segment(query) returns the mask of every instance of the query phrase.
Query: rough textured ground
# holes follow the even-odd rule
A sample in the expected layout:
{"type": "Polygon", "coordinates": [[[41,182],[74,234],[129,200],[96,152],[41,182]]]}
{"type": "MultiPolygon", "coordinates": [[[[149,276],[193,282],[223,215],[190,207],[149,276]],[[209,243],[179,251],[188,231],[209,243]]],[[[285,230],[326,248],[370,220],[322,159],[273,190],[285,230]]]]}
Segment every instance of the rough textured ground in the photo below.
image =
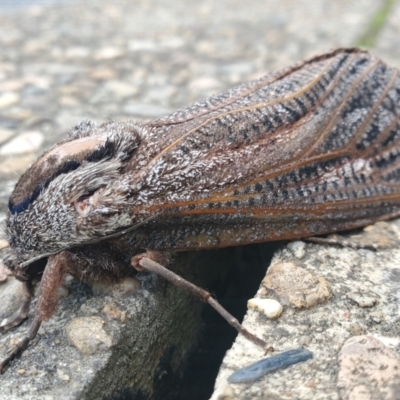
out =
{"type": "MultiPolygon", "coordinates": [[[[0,224],[4,219],[8,197],[17,178],[44,148],[58,140],[64,132],[83,119],[102,121],[109,119],[145,119],[160,116],[172,110],[316,53],[340,46],[353,46],[372,31],[372,51],[393,65],[400,67],[399,39],[400,3],[394,0],[392,9],[380,23],[381,31],[376,31],[375,17],[380,15],[382,6],[392,2],[371,0],[350,1],[272,0],[245,2],[233,0],[192,2],[182,1],[167,2],[160,0],[116,1],[60,2],[42,1],[31,7],[21,0],[0,3],[0,216],[0,224]]],[[[133,390],[134,380],[123,381],[117,373],[125,368],[109,370],[116,354],[130,353],[119,341],[121,329],[135,329],[134,319],[123,320],[123,313],[144,315],[137,335],[146,327],[150,338],[181,311],[158,307],[169,296],[150,282],[134,299],[119,300],[115,295],[94,295],[71,282],[70,295],[62,299],[61,308],[54,321],[44,324],[40,338],[8,374],[0,377],[1,398],[42,398],[46,395],[64,399],[90,398],[90,393],[100,396],[92,387],[106,388],[100,394],[106,398],[115,389],[106,378],[112,376],[116,385],[133,390]],[[98,345],[101,351],[95,355],[83,355],[67,342],[65,327],[72,317],[99,316],[105,321],[103,334],[112,338],[113,347],[107,351],[107,339],[98,345]],[[150,325],[150,310],[156,313],[159,323],[150,325]],[[104,306],[116,302],[118,311],[111,306],[103,313],[104,306]],[[67,314],[72,307],[74,315],[67,314]]],[[[332,388],[331,398],[338,398],[336,383],[338,349],[334,351],[316,351],[315,363],[319,375],[326,367],[326,373],[312,390],[290,392],[293,399],[309,393],[322,393],[320,388],[332,388]]],[[[286,398],[281,385],[304,385],[312,380],[291,369],[268,378],[276,398],[286,398]]],[[[340,253],[334,248],[323,247],[318,269],[330,268],[323,260],[342,254],[343,266],[363,264],[363,255],[348,249],[340,253]]],[[[319,342],[310,342],[317,349],[317,344],[332,340],[322,335],[337,328],[337,320],[330,312],[333,303],[327,302],[322,306],[328,313],[324,325],[315,327],[319,342]]],[[[142,369],[152,376],[139,388],[146,393],[154,384],[156,366],[162,365],[160,353],[150,363],[144,350],[142,369]]],[[[4,355],[16,337],[21,337],[26,328],[26,323],[15,333],[0,338],[0,354],[4,355]]],[[[283,346],[284,339],[276,339],[280,350],[301,344],[302,330],[291,329],[289,342],[283,346]]],[[[255,384],[242,391],[244,398],[263,397],[265,392],[255,384]]],[[[367,326],[353,334],[375,333],[387,323],[368,322],[367,326]]],[[[281,318],[296,317],[296,311],[286,308],[281,318]]],[[[294,259],[289,250],[281,250],[274,262],[285,256],[294,259]]],[[[361,319],[372,310],[353,307],[361,319]]],[[[383,252],[373,256],[380,262],[393,254],[383,252]]],[[[378,293],[377,308],[384,304],[384,295],[378,293]]],[[[320,253],[309,253],[308,244],[306,261],[320,253]]],[[[310,364],[293,367],[302,372],[310,364]]],[[[6,284],[0,282],[0,291],[11,283],[9,278],[6,284]]],[[[175,324],[180,327],[186,320],[181,317],[175,324]]],[[[5,244],[0,232],[0,248],[5,244]]],[[[4,275],[0,269],[0,280],[4,282],[4,275]]],[[[150,350],[153,344],[151,340],[146,345],[150,350]]],[[[306,333],[314,328],[310,323],[306,333]]],[[[342,301],[350,307],[350,300],[342,301]]],[[[193,343],[195,335],[187,342],[193,343]]]]}
{"type": "Polygon", "coordinates": [[[400,340],[398,332],[400,306],[398,280],[400,269],[400,220],[390,224],[380,223],[374,226],[380,238],[389,238],[391,248],[376,251],[333,248],[296,241],[276,253],[256,297],[268,299],[273,298],[283,305],[284,311],[279,318],[269,321],[263,313],[250,307],[245,318],[245,326],[265,339],[274,347],[273,355],[290,349],[305,348],[313,352],[313,359],[267,375],[252,383],[229,384],[227,379],[232,373],[245,366],[266,357],[261,350],[241,337],[237,339],[224,358],[212,400],[225,400],[258,398],[273,399],[399,399],[400,340]]]}

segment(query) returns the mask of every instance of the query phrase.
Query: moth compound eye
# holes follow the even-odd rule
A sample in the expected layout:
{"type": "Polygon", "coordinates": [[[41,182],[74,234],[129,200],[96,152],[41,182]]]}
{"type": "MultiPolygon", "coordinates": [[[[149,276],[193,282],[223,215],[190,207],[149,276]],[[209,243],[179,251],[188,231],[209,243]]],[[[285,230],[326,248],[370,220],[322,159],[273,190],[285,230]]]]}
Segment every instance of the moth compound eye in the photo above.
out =
{"type": "Polygon", "coordinates": [[[90,196],[86,195],[81,197],[77,200],[75,201],[74,205],[77,212],[82,216],[86,216],[88,213],[90,209],[90,196]]]}

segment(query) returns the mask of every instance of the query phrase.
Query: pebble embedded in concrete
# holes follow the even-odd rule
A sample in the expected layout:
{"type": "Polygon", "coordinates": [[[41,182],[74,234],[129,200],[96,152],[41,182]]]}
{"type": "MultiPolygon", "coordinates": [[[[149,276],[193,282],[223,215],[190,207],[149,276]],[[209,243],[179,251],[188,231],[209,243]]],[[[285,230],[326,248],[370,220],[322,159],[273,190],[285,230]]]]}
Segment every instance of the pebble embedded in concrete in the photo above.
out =
{"type": "Polygon", "coordinates": [[[381,323],[384,318],[384,316],[382,312],[378,311],[374,312],[371,312],[369,316],[372,321],[378,324],[381,323]]]}
{"type": "Polygon", "coordinates": [[[283,312],[283,308],[281,304],[277,300],[273,299],[268,299],[252,298],[247,303],[248,307],[255,309],[263,313],[270,319],[275,319],[279,317],[283,312]]]}
{"type": "Polygon", "coordinates": [[[60,370],[62,369],[57,369],[57,374],[60,379],[66,382],[69,382],[70,380],[69,374],[68,376],[65,372],[66,371],[60,370]]]}
{"type": "Polygon", "coordinates": [[[115,283],[97,282],[93,283],[92,287],[94,295],[102,295],[111,294],[118,299],[130,297],[136,294],[140,289],[141,285],[139,280],[131,277],[127,277],[119,282],[115,283]]]}
{"type": "Polygon", "coordinates": [[[5,92],[0,95],[0,108],[6,108],[11,106],[19,102],[20,98],[19,94],[15,92],[5,92]]]}
{"type": "Polygon", "coordinates": [[[305,269],[300,267],[294,263],[279,263],[271,266],[262,282],[263,286],[278,296],[282,305],[289,305],[296,308],[308,308],[325,301],[331,297],[330,285],[324,277],[313,274],[305,269]]]}
{"type": "Polygon", "coordinates": [[[348,294],[347,292],[347,297],[355,302],[359,306],[363,308],[373,307],[376,304],[377,300],[375,297],[370,296],[361,294],[354,292],[349,292],[348,294]]]}
{"type": "Polygon", "coordinates": [[[379,340],[371,336],[355,336],[346,341],[341,350],[338,358],[339,362],[338,385],[341,391],[342,398],[345,400],[366,399],[376,399],[397,400],[399,395],[400,369],[400,362],[393,352],[379,340]]]}
{"type": "Polygon", "coordinates": [[[102,311],[108,317],[106,318],[117,320],[121,320],[122,312],[118,307],[118,305],[114,302],[112,302],[105,305],[102,311]]]}
{"type": "Polygon", "coordinates": [[[78,317],[69,322],[65,328],[65,331],[69,342],[75,346],[80,351],[85,354],[94,354],[109,349],[112,345],[112,338],[106,332],[103,327],[105,322],[102,318],[93,316],[94,317],[78,317]]]}
{"type": "Polygon", "coordinates": [[[5,174],[16,173],[20,173],[24,172],[29,166],[31,164],[37,159],[37,154],[26,154],[21,156],[11,158],[7,158],[6,160],[0,162],[0,173],[5,174]]]}
{"type": "Polygon", "coordinates": [[[39,150],[44,141],[44,137],[43,134],[37,131],[30,131],[21,134],[16,137],[7,143],[0,147],[0,155],[7,155],[20,154],[34,152],[39,150]]]}
{"type": "Polygon", "coordinates": [[[289,243],[287,246],[297,259],[301,259],[304,258],[305,254],[305,250],[306,244],[302,241],[296,241],[289,243]]]}
{"type": "Polygon", "coordinates": [[[9,277],[6,282],[3,282],[0,286],[0,325],[4,319],[10,320],[18,311],[22,305],[24,297],[23,284],[19,281],[13,277],[9,277]]]}
{"type": "Polygon", "coordinates": [[[14,131],[7,129],[0,129],[0,144],[6,141],[12,137],[15,133],[14,131]]]}
{"type": "Polygon", "coordinates": [[[124,53],[122,49],[117,47],[105,47],[100,49],[94,54],[94,59],[99,60],[106,60],[115,59],[121,57],[124,53]]]}

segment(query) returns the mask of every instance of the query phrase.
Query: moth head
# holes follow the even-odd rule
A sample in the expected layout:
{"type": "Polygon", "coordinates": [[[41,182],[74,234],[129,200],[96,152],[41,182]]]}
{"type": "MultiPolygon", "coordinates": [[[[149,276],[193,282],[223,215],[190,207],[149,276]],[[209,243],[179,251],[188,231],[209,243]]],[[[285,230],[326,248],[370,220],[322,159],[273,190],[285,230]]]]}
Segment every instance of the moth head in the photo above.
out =
{"type": "Polygon", "coordinates": [[[10,245],[10,250],[7,259],[10,266],[46,254],[53,254],[65,249],[80,245],[116,231],[121,227],[127,226],[131,223],[124,207],[126,193],[121,186],[124,169],[141,141],[142,127],[132,124],[107,123],[99,126],[90,122],[83,122],[74,129],[67,138],[46,152],[22,175],[10,197],[8,214],[6,222],[6,231],[10,245]]]}

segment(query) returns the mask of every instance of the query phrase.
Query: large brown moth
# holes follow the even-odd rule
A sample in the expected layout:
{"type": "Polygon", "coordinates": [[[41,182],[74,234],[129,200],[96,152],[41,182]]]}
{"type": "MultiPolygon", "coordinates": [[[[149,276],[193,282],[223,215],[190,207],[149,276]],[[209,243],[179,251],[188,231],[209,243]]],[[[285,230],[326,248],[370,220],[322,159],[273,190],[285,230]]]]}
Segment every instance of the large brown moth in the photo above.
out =
{"type": "MultiPolygon", "coordinates": [[[[400,73],[368,53],[357,49],[339,49],[312,58],[177,111],[171,115],[143,124],[110,122],[99,126],[85,121],[71,131],[68,137],[43,154],[21,177],[10,198],[6,229],[10,247],[4,261],[16,278],[24,282],[26,301],[18,316],[0,329],[5,331],[21,323],[27,316],[32,295],[33,282],[41,276],[41,289],[36,316],[25,339],[0,366],[0,371],[34,339],[41,322],[51,317],[57,306],[57,290],[67,272],[88,282],[105,279],[115,281],[131,273],[132,266],[160,272],[173,281],[179,279],[165,271],[157,262],[163,262],[165,252],[219,247],[284,239],[292,239],[351,229],[400,215],[400,73]]],[[[186,288],[210,302],[215,302],[207,293],[186,283],[186,288]]],[[[243,331],[262,346],[266,343],[243,331]]]]}

